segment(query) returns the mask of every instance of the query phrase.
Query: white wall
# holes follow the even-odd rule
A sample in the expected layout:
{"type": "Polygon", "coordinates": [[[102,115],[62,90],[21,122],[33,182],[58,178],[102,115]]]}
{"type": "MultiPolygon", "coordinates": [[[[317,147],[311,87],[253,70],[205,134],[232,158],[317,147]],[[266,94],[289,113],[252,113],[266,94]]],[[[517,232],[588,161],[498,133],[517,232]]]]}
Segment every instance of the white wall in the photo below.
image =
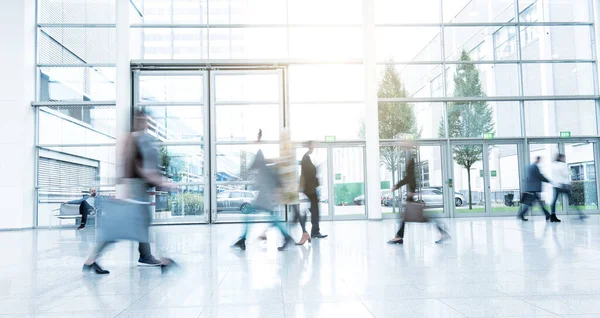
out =
{"type": "Polygon", "coordinates": [[[34,200],[34,111],[30,104],[35,98],[35,0],[20,0],[18,1],[0,1],[0,36],[1,47],[0,58],[2,62],[2,74],[0,78],[0,132],[0,200],[3,204],[0,214],[0,229],[8,229],[28,228],[33,226],[34,200]]]}

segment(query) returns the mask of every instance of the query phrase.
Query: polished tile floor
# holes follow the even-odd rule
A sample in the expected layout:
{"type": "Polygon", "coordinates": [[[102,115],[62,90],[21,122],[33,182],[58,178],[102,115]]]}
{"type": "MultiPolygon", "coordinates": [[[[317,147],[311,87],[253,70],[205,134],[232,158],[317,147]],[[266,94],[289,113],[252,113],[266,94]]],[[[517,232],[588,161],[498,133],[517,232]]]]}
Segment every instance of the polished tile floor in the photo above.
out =
{"type": "MultiPolygon", "coordinates": [[[[281,238],[270,230],[268,242],[250,241],[245,252],[229,248],[241,229],[240,224],[221,225],[161,226],[152,228],[154,254],[171,256],[181,264],[181,270],[163,275],[158,268],[140,268],[136,266],[137,246],[127,242],[119,243],[109,250],[100,263],[112,272],[106,276],[81,273],[81,265],[95,240],[94,229],[77,231],[73,229],[0,232],[0,250],[4,256],[0,266],[0,317],[342,317],[600,317],[600,217],[594,216],[584,223],[567,217],[559,224],[544,222],[540,216],[525,224],[511,218],[448,219],[443,221],[453,236],[452,242],[442,245],[433,244],[438,235],[430,224],[408,224],[405,245],[388,245],[384,242],[393,235],[397,226],[395,221],[368,221],[322,222],[322,230],[331,236],[300,247],[293,246],[281,253],[275,248],[281,238]]],[[[251,237],[256,237],[267,225],[259,224],[252,227],[251,237]]],[[[301,236],[298,226],[289,225],[295,237],[301,236]]]]}

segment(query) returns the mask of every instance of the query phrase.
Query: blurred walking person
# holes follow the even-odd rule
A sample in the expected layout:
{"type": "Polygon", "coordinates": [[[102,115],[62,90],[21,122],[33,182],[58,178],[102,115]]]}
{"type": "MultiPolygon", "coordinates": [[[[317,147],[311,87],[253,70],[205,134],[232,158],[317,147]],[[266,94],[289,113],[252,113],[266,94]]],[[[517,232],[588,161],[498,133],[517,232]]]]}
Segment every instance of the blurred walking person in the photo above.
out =
{"type": "Polygon", "coordinates": [[[304,155],[301,162],[301,185],[302,191],[308,198],[310,202],[311,224],[312,224],[310,237],[315,238],[325,238],[329,235],[325,235],[320,232],[319,221],[320,216],[319,205],[319,197],[317,193],[317,189],[320,185],[317,175],[317,168],[313,163],[310,156],[314,151],[315,145],[314,141],[308,141],[308,150],[304,155]]]}
{"type": "Polygon", "coordinates": [[[538,203],[546,216],[546,221],[556,222],[560,222],[556,217],[556,215],[551,215],[546,208],[545,203],[541,200],[540,195],[542,191],[542,182],[549,183],[551,182],[541,173],[538,165],[541,161],[541,157],[537,156],[535,162],[528,167],[526,185],[522,199],[521,206],[517,218],[523,221],[529,221],[524,216],[527,211],[536,203],[538,203]]]}
{"type": "MultiPolygon", "coordinates": [[[[393,192],[399,189],[403,186],[407,185],[407,196],[406,200],[405,214],[402,219],[400,228],[393,239],[387,242],[390,244],[403,244],[403,239],[405,231],[405,225],[408,220],[406,216],[406,212],[414,206],[411,205],[416,205],[414,199],[415,192],[417,186],[415,170],[415,163],[414,154],[410,156],[407,162],[406,169],[406,176],[396,184],[391,190],[393,192]]],[[[451,237],[448,232],[445,231],[437,221],[433,221],[437,229],[441,236],[441,238],[434,243],[440,244],[452,238],[451,237]]],[[[419,220],[409,220],[416,222],[428,222],[429,220],[422,215],[422,206],[421,208],[419,220]]]]}
{"type": "MultiPolygon", "coordinates": [[[[561,154],[558,154],[556,159],[552,165],[552,173],[553,179],[554,195],[553,200],[551,206],[551,222],[561,222],[561,220],[556,217],[556,204],[558,200],[561,196],[565,196],[570,206],[569,197],[571,190],[571,183],[569,175],[569,170],[567,165],[565,161],[565,155],[561,154]]],[[[583,220],[587,218],[587,214],[586,216],[577,205],[574,205],[580,219],[583,220]]]]}
{"type": "MultiPolygon", "coordinates": [[[[284,223],[276,221],[275,210],[280,203],[279,192],[282,185],[277,171],[271,166],[269,166],[267,161],[264,156],[263,152],[259,149],[249,170],[255,172],[255,186],[258,190],[258,194],[251,205],[252,212],[260,210],[269,212],[271,215],[271,225],[278,228],[284,238],[284,244],[277,249],[282,250],[293,240],[285,228],[284,223]]],[[[246,213],[245,216],[243,233],[240,238],[231,246],[246,250],[246,239],[249,228],[249,213],[246,213]]],[[[261,142],[262,138],[262,130],[258,131],[257,142],[261,142]]],[[[258,238],[266,240],[266,235],[264,234],[258,238]]]]}
{"type": "Polygon", "coordinates": [[[110,274],[99,265],[97,260],[106,246],[125,237],[144,237],[139,243],[139,255],[138,266],[162,266],[162,262],[154,257],[151,252],[151,247],[149,243],[150,201],[148,190],[152,187],[164,186],[168,188],[170,184],[159,172],[158,160],[159,156],[158,150],[153,145],[155,138],[146,131],[148,120],[147,115],[140,110],[136,110],[134,116],[133,132],[126,138],[123,156],[124,174],[120,182],[125,192],[124,200],[113,200],[112,209],[108,207],[109,200],[103,207],[106,220],[110,225],[103,224],[102,229],[101,241],[97,245],[83,266],[84,271],[94,271],[98,274],[110,274]],[[127,212],[119,210],[129,209],[127,212]]]}

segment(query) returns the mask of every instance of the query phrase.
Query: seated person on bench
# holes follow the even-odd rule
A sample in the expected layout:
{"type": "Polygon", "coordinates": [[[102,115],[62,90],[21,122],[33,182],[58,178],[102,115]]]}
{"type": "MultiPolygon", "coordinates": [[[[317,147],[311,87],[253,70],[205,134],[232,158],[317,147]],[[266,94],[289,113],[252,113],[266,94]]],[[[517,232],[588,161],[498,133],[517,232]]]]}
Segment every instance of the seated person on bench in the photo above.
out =
{"type": "Polygon", "coordinates": [[[94,211],[95,207],[95,201],[97,192],[95,188],[90,188],[89,193],[85,195],[80,199],[66,202],[66,204],[79,204],[79,212],[82,216],[81,223],[77,230],[82,230],[86,226],[87,218],[90,212],[94,211]]]}

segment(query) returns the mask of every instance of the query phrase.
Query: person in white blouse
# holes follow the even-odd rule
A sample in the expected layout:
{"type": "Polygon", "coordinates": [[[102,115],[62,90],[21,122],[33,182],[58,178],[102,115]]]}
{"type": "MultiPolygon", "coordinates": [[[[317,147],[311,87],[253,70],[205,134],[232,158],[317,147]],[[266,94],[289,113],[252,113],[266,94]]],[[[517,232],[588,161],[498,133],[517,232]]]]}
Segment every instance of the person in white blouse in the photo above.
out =
{"type": "MultiPolygon", "coordinates": [[[[556,222],[560,222],[555,213],[556,209],[556,204],[558,200],[561,195],[565,195],[568,201],[571,188],[571,182],[569,174],[569,170],[567,165],[565,161],[565,156],[562,154],[558,154],[556,159],[552,165],[552,176],[554,191],[554,195],[553,200],[551,206],[551,210],[552,218],[556,222]]],[[[588,217],[575,205],[577,211],[578,211],[580,219],[584,219],[588,217]]]]}

